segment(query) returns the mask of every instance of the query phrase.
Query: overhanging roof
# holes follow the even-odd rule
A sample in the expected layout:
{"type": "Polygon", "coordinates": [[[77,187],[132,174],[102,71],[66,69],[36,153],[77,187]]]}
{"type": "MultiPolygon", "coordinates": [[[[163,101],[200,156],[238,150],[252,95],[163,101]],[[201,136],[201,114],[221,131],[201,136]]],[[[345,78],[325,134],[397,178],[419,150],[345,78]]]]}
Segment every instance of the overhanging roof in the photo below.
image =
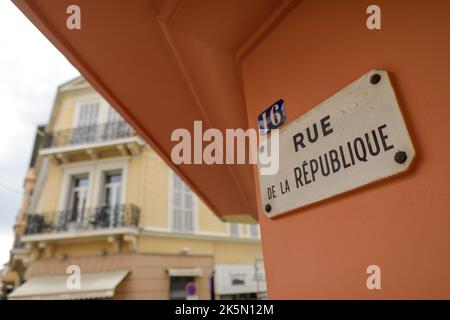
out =
{"type": "Polygon", "coordinates": [[[32,278],[16,289],[8,296],[8,299],[15,300],[59,300],[88,299],[111,298],[113,297],[116,286],[128,275],[129,271],[117,271],[113,272],[91,273],[81,274],[81,289],[69,289],[67,285],[67,280],[70,275],[45,276],[32,278]]]}
{"type": "Polygon", "coordinates": [[[187,183],[214,212],[223,218],[232,215],[250,214],[257,220],[257,210],[253,169],[250,165],[172,165],[170,158],[171,150],[175,143],[170,141],[172,131],[177,128],[186,128],[193,133],[193,120],[203,120],[203,129],[217,128],[223,131],[227,128],[246,128],[257,119],[247,119],[240,62],[257,44],[268,29],[279,21],[298,1],[292,0],[223,0],[219,1],[203,0],[135,0],[131,1],[87,0],[62,1],[58,0],[12,0],[19,8],[70,61],[104,98],[108,100],[133,127],[187,183]],[[69,30],[66,26],[68,4],[77,4],[81,9],[81,30],[69,30]]]}

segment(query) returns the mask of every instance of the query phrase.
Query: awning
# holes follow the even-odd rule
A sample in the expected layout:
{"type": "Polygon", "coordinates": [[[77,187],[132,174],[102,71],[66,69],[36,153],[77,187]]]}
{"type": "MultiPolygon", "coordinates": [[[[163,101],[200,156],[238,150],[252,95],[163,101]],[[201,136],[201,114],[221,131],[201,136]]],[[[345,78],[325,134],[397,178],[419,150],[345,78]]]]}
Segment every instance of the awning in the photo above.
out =
{"type": "Polygon", "coordinates": [[[166,271],[168,271],[168,275],[172,277],[201,277],[202,275],[202,270],[199,268],[170,268],[166,271]]]}
{"type": "Polygon", "coordinates": [[[116,286],[128,275],[129,271],[117,271],[111,272],[81,274],[81,289],[69,289],[66,284],[69,275],[45,276],[32,278],[16,289],[7,297],[12,300],[63,300],[86,299],[111,298],[114,294],[116,286]]]}

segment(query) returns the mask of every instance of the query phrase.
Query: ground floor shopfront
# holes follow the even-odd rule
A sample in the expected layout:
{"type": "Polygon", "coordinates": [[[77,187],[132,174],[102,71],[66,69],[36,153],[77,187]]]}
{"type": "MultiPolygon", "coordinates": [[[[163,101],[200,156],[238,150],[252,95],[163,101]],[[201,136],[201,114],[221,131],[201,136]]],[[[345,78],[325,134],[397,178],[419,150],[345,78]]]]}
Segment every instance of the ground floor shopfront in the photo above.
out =
{"type": "Polygon", "coordinates": [[[262,266],[246,265],[215,265],[213,256],[203,255],[178,255],[134,253],[120,253],[101,256],[92,256],[43,259],[32,262],[28,268],[25,276],[26,281],[10,295],[9,299],[115,299],[119,300],[130,299],[186,299],[188,294],[186,286],[194,284],[195,292],[189,297],[206,300],[214,299],[228,299],[257,298],[266,292],[264,270],[262,266]],[[69,279],[73,273],[73,265],[80,270],[80,288],[70,288],[69,279]]]}

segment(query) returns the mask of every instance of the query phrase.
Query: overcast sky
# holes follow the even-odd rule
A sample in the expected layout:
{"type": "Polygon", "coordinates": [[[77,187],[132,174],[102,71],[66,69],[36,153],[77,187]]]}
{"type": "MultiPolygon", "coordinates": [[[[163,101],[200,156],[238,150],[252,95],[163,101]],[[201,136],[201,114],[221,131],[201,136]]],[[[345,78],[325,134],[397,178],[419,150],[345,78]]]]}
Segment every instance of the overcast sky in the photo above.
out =
{"type": "Polygon", "coordinates": [[[12,227],[21,201],[22,187],[31,152],[36,126],[48,122],[57,86],[77,76],[78,72],[28,20],[9,0],[0,0],[0,138],[0,268],[8,259],[13,237],[12,227]]]}

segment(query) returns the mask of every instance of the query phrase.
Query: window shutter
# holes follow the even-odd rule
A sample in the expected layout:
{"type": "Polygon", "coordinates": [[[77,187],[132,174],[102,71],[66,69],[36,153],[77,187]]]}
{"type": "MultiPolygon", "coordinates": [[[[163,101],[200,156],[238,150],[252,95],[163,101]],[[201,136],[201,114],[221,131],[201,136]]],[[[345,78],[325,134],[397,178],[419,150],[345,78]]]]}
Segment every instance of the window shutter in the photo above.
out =
{"type": "Polygon", "coordinates": [[[193,202],[193,195],[191,191],[189,190],[190,191],[185,191],[184,196],[184,206],[185,212],[184,210],[185,226],[185,230],[183,231],[193,232],[194,230],[194,216],[193,209],[194,211],[193,202]]]}
{"type": "Polygon", "coordinates": [[[108,115],[107,122],[109,123],[114,122],[118,122],[123,120],[119,113],[111,106],[109,106],[108,109],[108,115]]]}
{"type": "Polygon", "coordinates": [[[99,102],[96,102],[92,103],[85,103],[81,104],[80,109],[80,111],[78,121],[78,127],[83,127],[93,125],[97,123],[97,121],[99,110],[100,104],[99,102]]]}
{"type": "Polygon", "coordinates": [[[235,237],[239,236],[239,224],[237,223],[230,223],[230,234],[233,236],[237,236],[235,237]]]}
{"type": "Polygon", "coordinates": [[[173,227],[172,225],[173,230],[180,231],[182,230],[182,196],[179,183],[176,175],[173,175],[173,192],[172,196],[173,216],[173,227]]]}
{"type": "Polygon", "coordinates": [[[250,236],[256,238],[259,236],[258,224],[249,224],[249,226],[250,236]]]}
{"type": "Polygon", "coordinates": [[[190,188],[175,174],[173,172],[172,177],[172,226],[173,230],[177,231],[186,232],[194,232],[194,212],[195,208],[194,199],[194,195],[190,188]]]}

